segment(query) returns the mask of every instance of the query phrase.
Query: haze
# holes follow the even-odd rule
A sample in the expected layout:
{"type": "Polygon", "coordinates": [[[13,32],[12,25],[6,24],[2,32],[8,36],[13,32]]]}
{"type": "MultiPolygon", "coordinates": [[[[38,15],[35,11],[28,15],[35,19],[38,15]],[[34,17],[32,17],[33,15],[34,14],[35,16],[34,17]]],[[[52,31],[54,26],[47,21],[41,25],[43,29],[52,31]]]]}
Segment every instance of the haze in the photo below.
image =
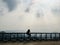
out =
{"type": "Polygon", "coordinates": [[[10,32],[15,31],[20,32],[23,31],[21,32],[28,30],[26,29],[31,29],[31,32],[60,32],[60,0],[0,0],[0,31],[12,31],[10,32]]]}

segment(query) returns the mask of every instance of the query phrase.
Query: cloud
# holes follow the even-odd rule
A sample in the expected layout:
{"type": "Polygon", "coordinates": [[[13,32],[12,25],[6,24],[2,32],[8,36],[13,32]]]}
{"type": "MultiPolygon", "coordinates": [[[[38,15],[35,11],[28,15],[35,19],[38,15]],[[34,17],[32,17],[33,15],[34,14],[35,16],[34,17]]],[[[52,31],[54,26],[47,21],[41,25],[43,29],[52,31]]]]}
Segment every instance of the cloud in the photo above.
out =
{"type": "Polygon", "coordinates": [[[4,0],[2,1],[6,2],[7,5],[9,10],[10,11],[14,10],[17,6],[17,4],[16,0],[4,0]]]}
{"type": "Polygon", "coordinates": [[[24,0],[20,1],[23,3],[25,9],[24,10],[24,11],[29,13],[32,2],[32,0],[24,0]]]}
{"type": "Polygon", "coordinates": [[[33,0],[33,1],[32,0],[4,0],[4,2],[3,1],[2,2],[0,1],[1,3],[0,3],[0,9],[3,9],[1,10],[0,14],[4,14],[4,16],[0,16],[0,30],[6,30],[7,31],[7,30],[18,30],[18,31],[21,31],[22,30],[22,31],[25,30],[26,31],[26,29],[30,28],[31,29],[31,31],[37,31],[38,32],[40,31],[40,32],[43,32],[44,31],[44,32],[51,32],[51,31],[59,32],[60,31],[60,28],[59,27],[60,27],[60,16],[55,16],[55,12],[54,11],[56,10],[57,13],[59,12],[59,9],[56,6],[60,4],[55,2],[59,2],[60,0],[52,0],[52,1],[51,0],[33,0]],[[11,12],[7,12],[7,10],[11,11],[11,12]],[[54,11],[51,11],[54,10],[54,11]],[[54,15],[53,12],[54,12],[54,15]],[[31,5],[31,4],[33,4],[31,5]],[[4,7],[2,8],[2,7],[4,7]],[[26,13],[26,12],[28,12],[26,13]],[[32,2],[31,2],[32,1],[32,2]],[[8,6],[8,7],[7,6],[8,6]],[[53,7],[53,8],[52,8],[53,7]],[[56,8],[55,7],[56,7],[56,8]],[[57,10],[56,9],[57,9],[57,10]],[[58,30],[58,31],[57,31],[58,30]]]}
{"type": "Polygon", "coordinates": [[[36,17],[38,18],[42,18],[44,15],[44,13],[42,9],[41,9],[37,11],[36,12],[36,17]]]}
{"type": "Polygon", "coordinates": [[[6,2],[7,6],[10,12],[11,11],[12,11],[16,9],[19,2],[19,6],[20,4],[20,3],[24,5],[25,11],[25,12],[29,12],[29,7],[31,4],[31,0],[4,0],[2,1],[6,2]]]}
{"type": "Polygon", "coordinates": [[[52,8],[52,13],[57,16],[60,16],[60,7],[56,6],[57,7],[52,8]]]}
{"type": "Polygon", "coordinates": [[[8,9],[5,3],[1,0],[0,1],[0,16],[1,16],[5,15],[8,11],[8,9]]]}
{"type": "Polygon", "coordinates": [[[40,13],[37,12],[36,16],[37,15],[36,17],[39,18],[40,17],[40,13]]]}
{"type": "Polygon", "coordinates": [[[3,10],[0,10],[0,16],[4,15],[3,14],[3,10]]]}
{"type": "Polygon", "coordinates": [[[25,12],[29,12],[31,10],[28,8],[26,8],[25,12]]]}

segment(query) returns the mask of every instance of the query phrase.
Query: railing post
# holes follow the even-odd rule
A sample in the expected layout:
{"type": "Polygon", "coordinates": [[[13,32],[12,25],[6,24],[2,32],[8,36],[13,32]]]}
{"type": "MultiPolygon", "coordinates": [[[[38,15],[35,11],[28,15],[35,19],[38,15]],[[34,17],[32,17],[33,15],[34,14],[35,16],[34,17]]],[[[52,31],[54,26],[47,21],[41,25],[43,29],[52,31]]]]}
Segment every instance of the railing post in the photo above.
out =
{"type": "Polygon", "coordinates": [[[36,35],[36,41],[38,37],[37,36],[37,32],[36,35]]]}
{"type": "Polygon", "coordinates": [[[60,39],[60,32],[59,34],[59,41],[60,39]]]}
{"type": "Polygon", "coordinates": [[[52,33],[50,33],[50,40],[52,40],[52,33]]]}
{"type": "Polygon", "coordinates": [[[17,42],[18,40],[18,32],[17,34],[17,42]]]}
{"type": "Polygon", "coordinates": [[[2,34],[2,38],[1,41],[3,41],[3,33],[0,34],[2,34]]]}
{"type": "Polygon", "coordinates": [[[40,32],[40,40],[42,40],[42,34],[40,32]]]}
{"type": "Polygon", "coordinates": [[[25,32],[24,34],[24,42],[25,40],[25,32]]]}
{"type": "Polygon", "coordinates": [[[56,32],[55,34],[55,41],[56,39],[56,32]]]}
{"type": "Polygon", "coordinates": [[[10,42],[11,40],[11,32],[10,34],[10,42]]]}
{"type": "Polygon", "coordinates": [[[42,32],[41,35],[41,41],[43,37],[42,36],[42,32]]]}
{"type": "Polygon", "coordinates": [[[2,41],[4,41],[4,33],[2,33],[2,41]]]}
{"type": "Polygon", "coordinates": [[[45,38],[47,41],[47,34],[46,32],[45,38]]]}

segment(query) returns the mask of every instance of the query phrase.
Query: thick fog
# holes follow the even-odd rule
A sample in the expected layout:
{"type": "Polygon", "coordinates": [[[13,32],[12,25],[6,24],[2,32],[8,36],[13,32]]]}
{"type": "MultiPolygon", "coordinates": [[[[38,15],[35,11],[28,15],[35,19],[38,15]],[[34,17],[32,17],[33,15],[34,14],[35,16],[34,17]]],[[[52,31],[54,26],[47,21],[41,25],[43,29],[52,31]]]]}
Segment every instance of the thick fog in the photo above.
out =
{"type": "Polygon", "coordinates": [[[24,32],[28,29],[30,29],[32,33],[33,32],[60,32],[60,0],[0,0],[0,31],[6,31],[10,32],[15,31],[20,32],[24,32]]]}

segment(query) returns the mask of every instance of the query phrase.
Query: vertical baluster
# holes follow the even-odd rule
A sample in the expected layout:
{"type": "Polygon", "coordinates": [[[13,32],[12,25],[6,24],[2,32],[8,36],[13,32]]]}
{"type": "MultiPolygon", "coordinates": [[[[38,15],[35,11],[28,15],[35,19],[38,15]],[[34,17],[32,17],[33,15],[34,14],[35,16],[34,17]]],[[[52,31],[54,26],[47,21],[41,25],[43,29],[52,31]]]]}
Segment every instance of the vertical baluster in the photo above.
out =
{"type": "Polygon", "coordinates": [[[40,32],[40,41],[42,38],[42,36],[40,32]]]}
{"type": "Polygon", "coordinates": [[[60,32],[59,34],[59,41],[60,39],[60,32]]]}
{"type": "Polygon", "coordinates": [[[56,32],[55,35],[55,40],[57,40],[56,37],[56,32]]]}
{"type": "Polygon", "coordinates": [[[10,42],[11,40],[11,32],[10,34],[10,42]]]}
{"type": "Polygon", "coordinates": [[[21,42],[22,40],[22,32],[21,34],[21,42]]]}
{"type": "Polygon", "coordinates": [[[10,32],[9,34],[9,42],[10,40],[10,32]]]}
{"type": "Polygon", "coordinates": [[[3,40],[3,32],[2,34],[2,42],[3,40]]]}
{"type": "Polygon", "coordinates": [[[24,41],[25,39],[25,32],[24,34],[24,41]]]}
{"type": "Polygon", "coordinates": [[[3,32],[2,34],[2,42],[3,40],[3,32]]]}
{"type": "Polygon", "coordinates": [[[18,40],[18,33],[16,33],[17,35],[17,42],[18,40]]]}
{"type": "Polygon", "coordinates": [[[45,39],[47,40],[47,32],[46,34],[45,37],[46,35],[45,39]]]}
{"type": "Polygon", "coordinates": [[[37,39],[37,32],[36,34],[36,41],[37,39]]]}
{"type": "Polygon", "coordinates": [[[2,42],[3,40],[3,33],[1,33],[2,35],[2,42]]]}
{"type": "Polygon", "coordinates": [[[52,40],[52,33],[50,33],[50,40],[52,40]]]}
{"type": "Polygon", "coordinates": [[[42,32],[41,35],[41,41],[43,37],[42,36],[42,32]]]}

